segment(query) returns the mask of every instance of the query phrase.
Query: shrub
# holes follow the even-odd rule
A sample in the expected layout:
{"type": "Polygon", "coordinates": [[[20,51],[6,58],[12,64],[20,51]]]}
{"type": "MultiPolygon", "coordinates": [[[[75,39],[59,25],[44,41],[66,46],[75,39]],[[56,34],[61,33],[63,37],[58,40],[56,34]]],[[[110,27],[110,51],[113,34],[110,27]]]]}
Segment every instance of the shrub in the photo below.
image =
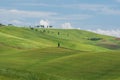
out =
{"type": "Polygon", "coordinates": [[[58,32],[58,35],[60,35],[60,32],[58,32]]]}

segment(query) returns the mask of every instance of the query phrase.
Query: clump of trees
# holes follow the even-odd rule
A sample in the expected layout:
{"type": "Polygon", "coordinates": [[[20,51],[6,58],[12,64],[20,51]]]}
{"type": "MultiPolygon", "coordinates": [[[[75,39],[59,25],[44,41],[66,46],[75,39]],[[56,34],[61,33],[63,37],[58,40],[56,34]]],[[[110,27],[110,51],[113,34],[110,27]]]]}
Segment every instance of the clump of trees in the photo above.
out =
{"type": "Polygon", "coordinates": [[[0,25],[1,26],[2,26],[1,22],[0,25]]]}
{"type": "Polygon", "coordinates": [[[43,25],[38,26],[41,28],[45,28],[45,26],[43,25]]]}
{"type": "MultiPolygon", "coordinates": [[[[45,26],[43,25],[38,25],[34,27],[38,28],[45,28],[45,26]]],[[[54,26],[47,26],[47,28],[52,28],[54,26]]]]}
{"type": "MultiPolygon", "coordinates": [[[[51,28],[54,26],[49,26],[45,27],[44,25],[38,25],[33,27],[31,26],[28,27],[32,30],[38,31],[37,27],[38,28],[51,28]]],[[[41,32],[46,32],[46,30],[45,29],[41,32]]],[[[49,31],[48,32],[49,34],[49,31]]]]}
{"type": "Polygon", "coordinates": [[[13,24],[8,24],[8,26],[13,26],[13,24]]]}
{"type": "Polygon", "coordinates": [[[49,26],[49,28],[53,28],[53,26],[49,26]]]}
{"type": "Polygon", "coordinates": [[[0,27],[4,26],[6,26],[1,23],[0,24],[0,27]]]}
{"type": "Polygon", "coordinates": [[[94,37],[95,38],[90,38],[87,40],[95,41],[102,40],[102,38],[98,38],[94,37]]]}

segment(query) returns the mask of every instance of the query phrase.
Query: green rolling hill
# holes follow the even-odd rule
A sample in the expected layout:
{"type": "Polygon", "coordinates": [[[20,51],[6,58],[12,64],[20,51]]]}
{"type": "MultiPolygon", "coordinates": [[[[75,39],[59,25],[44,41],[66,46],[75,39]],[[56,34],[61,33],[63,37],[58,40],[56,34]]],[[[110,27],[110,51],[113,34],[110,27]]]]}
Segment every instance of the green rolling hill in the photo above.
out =
{"type": "Polygon", "coordinates": [[[120,40],[114,37],[97,34],[90,32],[81,30],[71,29],[47,29],[37,28],[33,29],[20,27],[6,26],[1,26],[0,29],[0,80],[120,80],[120,51],[120,40]],[[61,47],[58,48],[58,42],[60,43],[61,47]]]}

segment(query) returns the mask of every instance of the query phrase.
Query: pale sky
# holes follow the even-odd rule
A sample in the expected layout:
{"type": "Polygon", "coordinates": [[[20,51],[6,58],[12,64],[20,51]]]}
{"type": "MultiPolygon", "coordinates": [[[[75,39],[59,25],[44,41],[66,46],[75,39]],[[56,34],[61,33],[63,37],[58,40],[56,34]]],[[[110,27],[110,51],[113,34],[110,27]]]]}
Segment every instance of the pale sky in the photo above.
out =
{"type": "Polygon", "coordinates": [[[0,23],[8,24],[11,23],[15,25],[23,26],[26,25],[35,25],[39,24],[41,20],[48,21],[50,25],[52,25],[56,28],[64,27],[62,25],[70,24],[69,25],[69,27],[74,28],[78,28],[86,30],[99,30],[97,29],[106,30],[115,30],[120,29],[120,0],[1,0],[0,5],[0,23]]]}

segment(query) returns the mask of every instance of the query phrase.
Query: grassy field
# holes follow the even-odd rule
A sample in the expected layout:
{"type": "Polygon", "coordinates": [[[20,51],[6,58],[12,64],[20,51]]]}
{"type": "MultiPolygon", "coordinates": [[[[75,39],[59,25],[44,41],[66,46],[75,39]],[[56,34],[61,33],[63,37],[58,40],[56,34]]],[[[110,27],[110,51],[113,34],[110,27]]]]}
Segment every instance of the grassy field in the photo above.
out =
{"type": "Polygon", "coordinates": [[[35,29],[33,30],[29,28],[23,28],[8,26],[3,27],[0,27],[0,80],[120,80],[120,51],[119,52],[120,46],[120,41],[114,37],[102,35],[97,34],[81,30],[77,30],[73,29],[69,30],[65,29],[35,29]],[[61,44],[60,48],[57,47],[59,41],[60,45],[61,44]],[[95,39],[100,39],[101,40],[97,40],[95,39]]]}

